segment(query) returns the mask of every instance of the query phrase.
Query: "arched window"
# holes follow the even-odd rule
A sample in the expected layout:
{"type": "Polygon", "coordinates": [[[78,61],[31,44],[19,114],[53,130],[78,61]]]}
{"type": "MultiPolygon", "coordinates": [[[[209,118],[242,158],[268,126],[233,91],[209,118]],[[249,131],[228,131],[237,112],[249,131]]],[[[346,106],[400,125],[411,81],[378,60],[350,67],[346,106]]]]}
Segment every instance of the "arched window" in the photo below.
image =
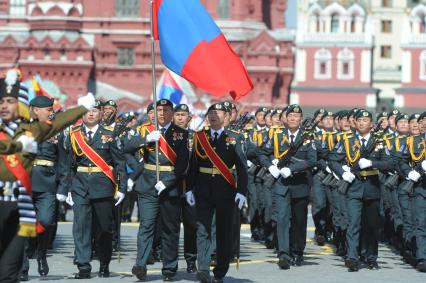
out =
{"type": "Polygon", "coordinates": [[[338,33],[340,30],[340,18],[338,14],[335,13],[331,15],[330,31],[333,33],[338,33]]]}
{"type": "Polygon", "coordinates": [[[331,61],[332,57],[330,51],[325,49],[321,49],[316,52],[314,57],[315,61],[314,76],[315,79],[319,79],[321,80],[326,79],[330,79],[331,78],[332,70],[331,61]]]}
{"type": "Polygon", "coordinates": [[[426,18],[424,15],[420,17],[420,33],[426,33],[426,18]]]}
{"type": "Polygon", "coordinates": [[[218,18],[221,19],[225,19],[229,18],[229,1],[227,0],[219,0],[217,14],[218,12],[218,18]]]}
{"type": "Polygon", "coordinates": [[[351,33],[355,33],[356,31],[356,16],[352,16],[351,19],[350,27],[350,31],[351,33]]]}
{"type": "Polygon", "coordinates": [[[426,50],[425,50],[423,51],[422,51],[419,58],[420,66],[420,70],[419,79],[425,81],[426,81],[426,50]]]}
{"type": "Polygon", "coordinates": [[[337,79],[344,80],[349,80],[354,78],[354,58],[355,60],[354,53],[350,50],[346,48],[345,48],[338,53],[337,58],[337,79]]]}

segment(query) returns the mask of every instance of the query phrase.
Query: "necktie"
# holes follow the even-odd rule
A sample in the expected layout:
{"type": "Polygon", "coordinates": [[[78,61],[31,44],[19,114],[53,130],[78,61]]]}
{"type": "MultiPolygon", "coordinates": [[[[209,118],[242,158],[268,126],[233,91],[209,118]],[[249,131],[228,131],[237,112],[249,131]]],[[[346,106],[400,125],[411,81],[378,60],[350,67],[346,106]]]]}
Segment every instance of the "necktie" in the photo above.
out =
{"type": "Polygon", "coordinates": [[[367,140],[364,138],[361,139],[362,145],[363,148],[367,146],[366,145],[367,140]]]}
{"type": "Polygon", "coordinates": [[[218,136],[219,136],[218,132],[214,132],[213,136],[214,135],[213,141],[216,142],[218,140],[218,136]]]}
{"type": "Polygon", "coordinates": [[[162,133],[163,135],[165,133],[166,129],[167,128],[161,128],[160,130],[162,133]]]}
{"type": "Polygon", "coordinates": [[[290,137],[291,144],[293,144],[295,136],[296,135],[291,134],[290,137]]]}
{"type": "Polygon", "coordinates": [[[90,129],[87,133],[89,140],[90,142],[92,139],[92,135],[93,133],[90,129]]]}

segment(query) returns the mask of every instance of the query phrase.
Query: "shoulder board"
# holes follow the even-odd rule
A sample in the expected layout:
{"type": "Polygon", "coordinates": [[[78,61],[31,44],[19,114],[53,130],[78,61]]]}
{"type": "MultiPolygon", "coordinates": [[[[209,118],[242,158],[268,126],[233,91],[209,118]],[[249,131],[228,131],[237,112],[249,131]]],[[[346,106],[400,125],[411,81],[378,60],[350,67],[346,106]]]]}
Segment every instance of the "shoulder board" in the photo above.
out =
{"type": "Polygon", "coordinates": [[[112,126],[103,126],[104,129],[108,131],[112,131],[110,132],[114,131],[114,127],[112,126]]]}

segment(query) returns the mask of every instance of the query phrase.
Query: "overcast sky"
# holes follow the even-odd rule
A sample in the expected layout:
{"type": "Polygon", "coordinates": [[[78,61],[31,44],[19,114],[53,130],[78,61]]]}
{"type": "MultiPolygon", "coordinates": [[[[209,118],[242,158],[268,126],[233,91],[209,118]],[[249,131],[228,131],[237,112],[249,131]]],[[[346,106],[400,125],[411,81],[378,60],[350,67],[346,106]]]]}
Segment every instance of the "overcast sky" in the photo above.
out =
{"type": "Polygon", "coordinates": [[[296,29],[297,25],[297,0],[288,0],[288,6],[285,14],[286,22],[286,27],[290,29],[296,29]]]}

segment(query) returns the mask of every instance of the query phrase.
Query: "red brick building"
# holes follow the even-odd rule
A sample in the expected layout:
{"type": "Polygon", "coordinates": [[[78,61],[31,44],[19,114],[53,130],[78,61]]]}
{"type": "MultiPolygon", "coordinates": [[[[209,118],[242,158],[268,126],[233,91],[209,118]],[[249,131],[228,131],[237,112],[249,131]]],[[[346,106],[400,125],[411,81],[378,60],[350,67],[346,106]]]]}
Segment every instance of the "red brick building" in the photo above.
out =
{"type": "MultiPolygon", "coordinates": [[[[0,0],[0,72],[17,65],[21,69],[26,79],[31,79],[34,75],[38,74],[51,85],[55,96],[61,96],[66,105],[75,103],[78,95],[91,91],[106,99],[116,99],[122,110],[139,108],[150,102],[151,92],[151,74],[149,1],[129,0],[70,0],[66,1],[0,0]]],[[[255,85],[254,91],[240,102],[251,108],[266,104],[274,105],[287,103],[289,89],[293,75],[293,33],[285,29],[284,15],[287,0],[200,0],[217,21],[236,52],[241,56],[255,85]]],[[[190,98],[194,104],[202,108],[210,99],[200,90],[195,90],[196,96],[190,98]]],[[[157,67],[157,77],[161,75],[164,68],[160,63],[157,67]]],[[[161,62],[158,47],[157,49],[157,62],[161,62]]]]}

